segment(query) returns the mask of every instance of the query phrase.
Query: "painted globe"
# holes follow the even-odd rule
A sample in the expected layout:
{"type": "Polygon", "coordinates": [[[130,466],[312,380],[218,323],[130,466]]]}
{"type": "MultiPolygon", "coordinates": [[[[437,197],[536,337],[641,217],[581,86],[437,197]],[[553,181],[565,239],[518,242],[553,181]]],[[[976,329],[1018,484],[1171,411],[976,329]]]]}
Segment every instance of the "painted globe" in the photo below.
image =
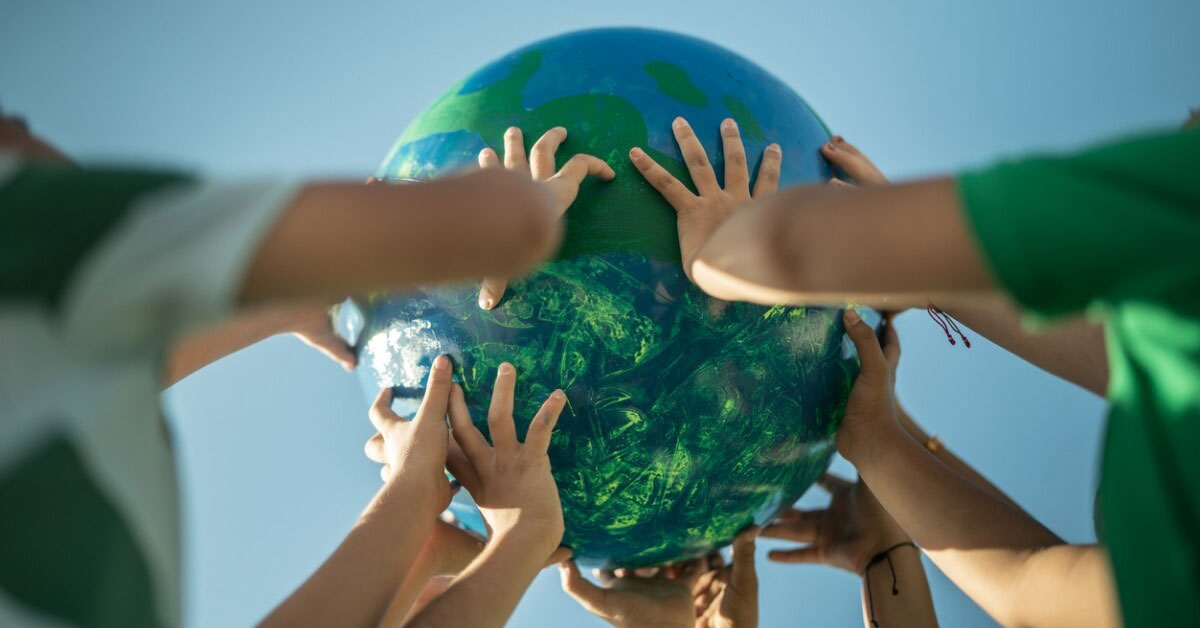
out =
{"type": "MultiPolygon", "coordinates": [[[[762,68],[724,48],[691,37],[654,30],[621,28],[582,31],[551,38],[512,52],[453,85],[404,131],[375,176],[396,182],[431,179],[474,166],[481,148],[503,149],[502,135],[510,125],[523,128],[528,145],[552,126],[566,126],[570,136],[558,152],[559,166],[574,153],[586,152],[606,160],[618,173],[613,182],[587,181],[566,216],[565,238],[558,256],[527,277],[515,279],[493,312],[477,308],[478,283],[358,300],[343,318],[360,351],[360,372],[369,394],[393,386],[401,414],[415,410],[432,359],[449,353],[478,427],[487,435],[486,413],[498,364],[511,361],[518,371],[516,417],[520,437],[539,406],[556,387],[569,397],[548,451],[567,523],[563,541],[585,565],[646,566],[703,555],[723,546],[747,524],[762,524],[793,503],[827,467],[857,363],[836,309],[767,307],[711,299],[690,283],[681,268],[674,212],[628,162],[628,149],[638,145],[685,183],[691,184],[670,128],[675,116],[688,118],[721,174],[719,123],[728,116],[738,121],[753,171],[769,142],[783,146],[782,184],[820,183],[832,173],[817,149],[830,134],[802,98],[762,68]]],[[[482,522],[464,492],[451,507],[467,526],[482,530],[482,522]]]]}

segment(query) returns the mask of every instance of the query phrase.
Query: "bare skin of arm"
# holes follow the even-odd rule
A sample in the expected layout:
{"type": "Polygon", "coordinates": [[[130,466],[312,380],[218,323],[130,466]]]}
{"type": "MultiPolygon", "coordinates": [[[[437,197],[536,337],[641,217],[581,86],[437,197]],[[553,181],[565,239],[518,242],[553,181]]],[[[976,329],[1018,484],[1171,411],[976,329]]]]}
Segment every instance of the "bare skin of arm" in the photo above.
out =
{"type": "Polygon", "coordinates": [[[313,184],[303,188],[262,243],[244,278],[241,293],[242,303],[316,298],[333,299],[380,289],[402,289],[425,283],[472,279],[493,270],[519,274],[547,256],[559,239],[549,193],[525,178],[500,170],[487,170],[420,185],[313,184]]]}
{"type": "Polygon", "coordinates": [[[946,312],[993,342],[1041,369],[1073,383],[1099,396],[1107,396],[1108,364],[1103,326],[1081,318],[1072,318],[1035,331],[1028,330],[1023,326],[1020,310],[1006,296],[996,295],[991,298],[953,304],[943,308],[946,312]]]}
{"type": "MultiPolygon", "coordinates": [[[[685,268],[704,291],[719,298],[764,303],[860,303],[891,310],[935,304],[1002,347],[1048,371],[1103,396],[1107,385],[1107,365],[1102,328],[1082,320],[1068,321],[1034,333],[1022,328],[1019,310],[1005,297],[995,291],[963,218],[952,180],[941,180],[891,187],[879,169],[854,146],[837,135],[821,148],[822,154],[862,187],[835,179],[832,186],[796,188],[777,194],[726,196],[702,183],[713,176],[703,148],[686,124],[676,124],[676,138],[700,190],[699,197],[643,155],[634,156],[634,164],[677,211],[685,268]],[[845,244],[852,235],[855,247],[845,244]]],[[[741,151],[735,127],[731,138],[722,129],[725,151],[741,151]]],[[[765,158],[761,172],[776,172],[779,166],[765,158]]]]}
{"type": "Polygon", "coordinates": [[[411,626],[456,628],[462,626],[485,627],[503,625],[514,610],[525,590],[558,546],[564,531],[560,499],[551,473],[547,450],[554,425],[567,401],[562,391],[555,391],[532,420],[524,442],[517,441],[513,417],[513,395],[516,373],[511,364],[500,365],[488,415],[488,425],[493,444],[489,445],[472,421],[460,388],[455,385],[450,404],[450,416],[454,437],[470,464],[470,471],[455,474],[475,500],[493,535],[483,550],[444,592],[415,613],[404,625],[411,626]]]}
{"type": "Polygon", "coordinates": [[[302,189],[260,246],[244,278],[240,294],[243,305],[275,300],[322,299],[329,301],[374,290],[398,290],[429,283],[470,280],[485,275],[512,276],[528,270],[552,253],[561,236],[558,218],[575,198],[580,183],[588,176],[612,178],[612,169],[596,157],[576,155],[553,178],[533,183],[528,176],[501,169],[488,169],[423,184],[402,185],[314,184],[302,189]]]}
{"type": "MultiPolygon", "coordinates": [[[[998,294],[990,298],[933,303],[991,341],[1040,368],[1074,383],[1100,396],[1105,396],[1108,372],[1103,326],[1078,318],[1069,319],[1032,331],[1022,324],[1022,315],[1017,305],[1004,295],[998,294]]],[[[872,161],[855,146],[839,135],[835,136],[821,147],[822,154],[857,184],[866,187],[888,185],[888,180],[872,161]]],[[[843,186],[852,185],[835,178],[831,183],[843,186]]]]}
{"type": "Polygon", "coordinates": [[[193,331],[176,340],[171,346],[168,354],[163,386],[168,387],[215,361],[276,334],[291,333],[330,358],[347,370],[353,369],[357,360],[354,352],[333,330],[327,303],[317,303],[258,308],[241,313],[217,326],[193,331]]]}
{"type": "Polygon", "coordinates": [[[864,365],[847,404],[846,419],[836,441],[840,452],[858,468],[861,477],[893,518],[950,578],[995,619],[1004,625],[1054,626],[1119,626],[1114,585],[1106,556],[1100,547],[1065,545],[1060,538],[1019,509],[1015,509],[943,463],[909,435],[896,419],[892,376],[886,355],[869,327],[848,310],[845,323],[864,365]]]}
{"type": "Polygon", "coordinates": [[[386,455],[392,473],[347,537],[317,571],[262,622],[263,626],[374,626],[380,621],[394,594],[412,568],[428,538],[438,513],[449,504],[451,490],[443,471],[447,461],[448,432],[445,421],[451,390],[451,370],[449,360],[441,355],[433,364],[424,401],[413,421],[403,420],[390,410],[391,395],[388,389],[382,392],[373,405],[370,418],[383,436],[386,455]]]}
{"type": "Polygon", "coordinates": [[[826,564],[861,576],[864,625],[870,627],[873,619],[878,626],[937,626],[937,619],[919,551],[907,544],[913,541],[882,506],[862,480],[852,482],[827,473],[817,483],[832,495],[828,508],[807,511],[795,509],[786,512],[763,531],[763,537],[808,543],[798,548],[771,551],[768,556],[771,561],[789,564],[826,564]],[[872,564],[872,559],[885,553],[890,560],[890,570],[886,558],[872,564]]]}
{"type": "Polygon", "coordinates": [[[718,298],[768,304],[858,303],[893,310],[936,303],[955,304],[993,294],[994,286],[963,219],[952,180],[942,179],[884,187],[805,187],[788,189],[731,214],[712,234],[698,252],[691,268],[694,279],[705,291],[718,298]]]}

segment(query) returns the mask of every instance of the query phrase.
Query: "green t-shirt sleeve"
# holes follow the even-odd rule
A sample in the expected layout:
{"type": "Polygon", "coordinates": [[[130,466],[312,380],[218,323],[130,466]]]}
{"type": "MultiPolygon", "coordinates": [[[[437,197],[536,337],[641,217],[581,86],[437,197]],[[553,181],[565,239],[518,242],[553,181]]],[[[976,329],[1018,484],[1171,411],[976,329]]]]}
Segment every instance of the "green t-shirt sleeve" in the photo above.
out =
{"type": "Polygon", "coordinates": [[[82,262],[95,246],[123,220],[137,200],[161,189],[190,181],[180,173],[108,169],[86,169],[54,164],[28,164],[17,168],[15,173],[0,185],[0,298],[7,300],[29,300],[56,309],[69,282],[82,262]]]}
{"type": "Polygon", "coordinates": [[[998,281],[1024,306],[1047,317],[1077,312],[1095,304],[1146,300],[1193,310],[1200,306],[1200,256],[1196,252],[1200,237],[1200,129],[1145,136],[1100,146],[1070,156],[1028,158],[960,175],[957,188],[968,220],[998,281]]]}

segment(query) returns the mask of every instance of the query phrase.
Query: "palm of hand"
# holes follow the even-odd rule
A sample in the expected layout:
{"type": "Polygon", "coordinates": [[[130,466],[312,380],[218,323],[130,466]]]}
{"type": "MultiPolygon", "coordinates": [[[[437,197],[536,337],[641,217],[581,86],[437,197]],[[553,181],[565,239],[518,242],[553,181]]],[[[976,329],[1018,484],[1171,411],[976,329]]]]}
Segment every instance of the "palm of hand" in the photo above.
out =
{"type": "Polygon", "coordinates": [[[292,314],[288,330],[303,342],[316,349],[343,367],[347,372],[356,366],[357,358],[352,348],[336,333],[328,306],[321,303],[297,307],[292,314]]]}
{"type": "Polygon", "coordinates": [[[818,537],[816,544],[824,553],[825,563],[858,574],[862,573],[870,560],[888,541],[884,537],[899,530],[861,480],[852,484],[847,484],[836,489],[830,505],[818,526],[818,537]]]}
{"type": "Polygon", "coordinates": [[[556,485],[551,474],[548,459],[544,454],[531,460],[521,456],[502,462],[496,461],[486,479],[481,479],[480,485],[469,490],[489,528],[493,530],[506,530],[514,528],[520,519],[523,525],[543,525],[559,529],[563,527],[561,509],[537,509],[513,507],[514,504],[529,504],[558,503],[559,499],[556,485]]]}
{"type": "Polygon", "coordinates": [[[786,512],[762,532],[765,537],[809,543],[801,548],[770,551],[769,558],[775,562],[827,564],[860,575],[874,556],[892,545],[910,539],[882,507],[866,485],[861,481],[851,482],[827,473],[817,483],[831,494],[831,502],[826,509],[805,511],[796,509],[786,512]]]}
{"type": "Polygon", "coordinates": [[[717,228],[737,209],[756,199],[774,194],[778,189],[781,153],[778,144],[771,144],[764,152],[757,179],[752,193],[745,149],[736,122],[729,118],[720,125],[725,164],[724,187],[718,184],[715,173],[703,146],[688,123],[682,118],[677,118],[671,126],[697,192],[693,192],[639,148],[630,150],[630,158],[637,169],[677,212],[679,240],[685,272],[692,278],[692,264],[702,246],[717,228]]]}

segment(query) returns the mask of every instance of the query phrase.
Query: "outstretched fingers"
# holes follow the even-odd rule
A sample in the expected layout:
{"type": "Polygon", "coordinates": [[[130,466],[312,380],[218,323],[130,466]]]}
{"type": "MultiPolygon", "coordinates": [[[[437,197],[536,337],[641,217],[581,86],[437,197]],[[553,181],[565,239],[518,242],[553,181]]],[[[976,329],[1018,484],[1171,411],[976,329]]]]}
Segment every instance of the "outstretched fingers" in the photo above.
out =
{"type": "Polygon", "coordinates": [[[780,181],[782,154],[780,144],[772,143],[765,148],[761,159],[752,194],[753,198],[758,199],[770,196],[778,192],[780,181]]]}
{"type": "Polygon", "coordinates": [[[611,180],[615,178],[615,170],[604,161],[594,156],[580,153],[572,156],[554,176],[560,178],[569,180],[578,185],[588,176],[594,176],[603,180],[611,180]]]}
{"type": "Polygon", "coordinates": [[[501,277],[486,277],[482,280],[480,291],[478,297],[478,305],[481,309],[490,310],[494,308],[499,302],[506,290],[507,286],[507,278],[501,277]]]}
{"type": "Polygon", "coordinates": [[[756,526],[752,526],[738,534],[733,543],[731,583],[745,591],[752,589],[756,590],[757,584],[755,565],[755,557],[756,541],[762,530],[756,526]]]}
{"type": "Polygon", "coordinates": [[[504,164],[507,169],[521,172],[529,174],[530,170],[526,157],[523,134],[520,128],[516,127],[509,127],[504,134],[504,146],[505,150],[504,159],[504,164]]]}
{"type": "Polygon", "coordinates": [[[771,550],[767,556],[770,561],[789,564],[812,564],[823,563],[822,555],[819,548],[814,545],[804,547],[790,550],[771,550]]]}
{"type": "MultiPolygon", "coordinates": [[[[482,434],[474,425],[467,406],[462,388],[457,384],[452,387],[449,408],[449,415],[453,438],[462,450],[468,461],[476,468],[485,465],[491,453],[491,448],[482,434]]],[[[451,468],[452,473],[456,472],[451,468]]]]}
{"type": "Polygon", "coordinates": [[[677,117],[672,124],[673,132],[693,182],[700,195],[704,196],[714,194],[720,191],[712,166],[705,150],[692,128],[683,117],[677,117]]]}
{"type": "Polygon", "coordinates": [[[727,193],[736,194],[746,196],[750,195],[749,182],[749,175],[745,150],[737,123],[731,118],[727,118],[722,123],[720,127],[725,165],[724,188],[727,193]]]}
{"type": "Polygon", "coordinates": [[[760,534],[764,538],[770,538],[805,543],[815,542],[818,537],[820,512],[806,513],[804,518],[776,522],[764,527],[760,534]]]}
{"type": "Polygon", "coordinates": [[[537,454],[544,454],[548,449],[554,427],[566,403],[566,397],[562,390],[555,390],[543,404],[531,422],[525,438],[525,445],[531,447],[537,454]]]}
{"type": "Polygon", "coordinates": [[[574,561],[564,561],[559,564],[561,583],[563,590],[589,611],[601,617],[605,617],[609,615],[607,607],[608,592],[604,589],[595,585],[583,577],[574,561]]]}
{"type": "Polygon", "coordinates": [[[495,168],[501,166],[501,161],[495,150],[489,147],[482,150],[480,152],[477,159],[478,163],[481,168],[495,168]]]}
{"type": "Polygon", "coordinates": [[[697,197],[674,176],[665,169],[640,148],[634,146],[629,153],[631,161],[648,183],[658,191],[676,211],[687,209],[695,204],[697,197]]]}
{"type": "Polygon", "coordinates": [[[393,397],[392,389],[389,387],[381,390],[373,401],[368,414],[369,419],[380,434],[386,433],[395,422],[403,420],[391,408],[391,404],[393,397]]]}
{"type": "Polygon", "coordinates": [[[560,145],[566,140],[568,133],[564,127],[559,126],[546,131],[534,144],[530,151],[529,157],[531,174],[534,180],[545,180],[555,175],[555,154],[560,145]]]}
{"type": "Polygon", "coordinates": [[[488,413],[488,425],[491,438],[494,447],[499,450],[514,451],[517,444],[513,415],[515,382],[516,376],[515,368],[509,363],[505,362],[499,366],[488,413]]]}
{"type": "Polygon", "coordinates": [[[832,139],[821,147],[822,154],[831,162],[839,167],[857,183],[864,186],[881,185],[887,184],[887,179],[873,163],[853,145],[846,141],[839,135],[835,135],[832,139]]]}
{"type": "Polygon", "coordinates": [[[439,355],[434,359],[427,381],[424,398],[412,423],[420,430],[433,430],[444,429],[452,383],[450,359],[444,355],[439,355]]]}

